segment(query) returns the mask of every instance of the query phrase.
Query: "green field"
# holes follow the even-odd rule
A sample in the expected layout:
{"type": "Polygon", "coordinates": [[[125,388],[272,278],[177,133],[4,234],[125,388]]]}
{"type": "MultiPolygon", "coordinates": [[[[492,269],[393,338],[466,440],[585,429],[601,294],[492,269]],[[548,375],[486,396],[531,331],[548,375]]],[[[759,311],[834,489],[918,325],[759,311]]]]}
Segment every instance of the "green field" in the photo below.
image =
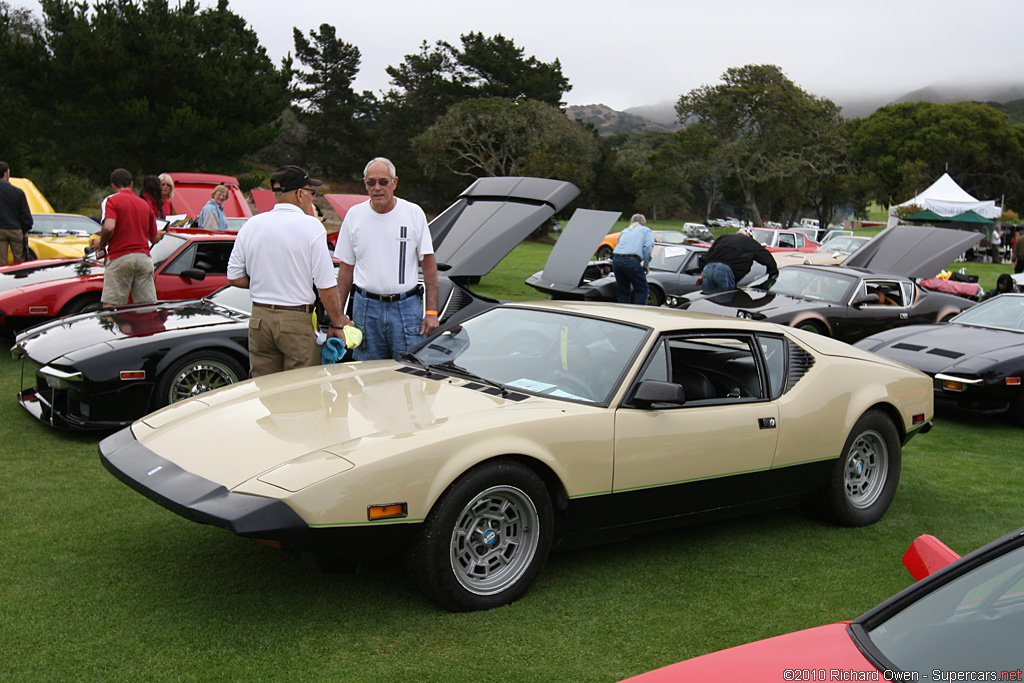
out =
{"type": "MultiPolygon", "coordinates": [[[[796,509],[701,525],[552,556],[533,589],[519,602],[493,611],[468,614],[443,613],[410,587],[397,562],[375,562],[356,574],[320,574],[271,549],[211,527],[191,523],[145,499],[110,476],[99,464],[95,438],[57,432],[35,421],[16,404],[19,365],[6,354],[0,357],[0,474],[0,681],[613,681],[706,652],[858,615],[912,582],[899,559],[916,535],[931,532],[962,554],[1020,526],[1023,520],[1021,430],[992,419],[939,414],[935,428],[905,447],[903,476],[894,504],[880,523],[861,529],[839,529],[805,517],[796,509]]],[[[549,247],[525,243],[479,287],[506,298],[535,298],[521,280],[543,266],[549,247]]]]}

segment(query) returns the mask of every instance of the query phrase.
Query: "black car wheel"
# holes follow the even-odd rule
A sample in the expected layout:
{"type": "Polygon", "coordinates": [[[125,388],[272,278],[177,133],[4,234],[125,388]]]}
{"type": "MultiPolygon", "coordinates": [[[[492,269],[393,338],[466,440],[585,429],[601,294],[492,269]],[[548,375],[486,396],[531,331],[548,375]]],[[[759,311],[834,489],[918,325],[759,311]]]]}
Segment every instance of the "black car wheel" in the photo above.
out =
{"type": "Polygon", "coordinates": [[[879,520],[888,508],[894,498],[901,472],[901,444],[896,427],[888,416],[877,410],[870,410],[857,421],[846,442],[841,456],[836,462],[827,485],[817,499],[819,511],[836,524],[850,527],[869,525],[879,520]]]}
{"type": "Polygon", "coordinates": [[[67,303],[60,311],[60,316],[67,316],[82,313],[95,312],[102,309],[102,305],[99,293],[81,294],[67,303]]]}
{"type": "Polygon", "coordinates": [[[828,332],[821,323],[809,320],[806,320],[794,326],[798,329],[817,334],[828,336],[828,332]]]}
{"type": "Polygon", "coordinates": [[[652,306],[662,306],[665,302],[665,294],[658,288],[653,286],[649,286],[649,290],[646,302],[647,305],[652,306]]]}
{"type": "Polygon", "coordinates": [[[436,502],[405,558],[410,577],[433,600],[448,610],[459,612],[489,609],[511,603],[525,594],[545,563],[552,541],[553,512],[550,497],[540,477],[530,469],[511,461],[503,460],[484,464],[468,472],[452,484],[436,502]]]}
{"type": "Polygon", "coordinates": [[[158,383],[155,399],[155,407],[159,408],[202,393],[238,382],[245,377],[245,372],[237,361],[223,353],[209,351],[190,354],[182,359],[163,374],[158,383]]]}
{"type": "Polygon", "coordinates": [[[606,246],[602,246],[598,249],[597,256],[598,260],[606,260],[612,258],[613,250],[612,248],[605,245],[606,246]]]}

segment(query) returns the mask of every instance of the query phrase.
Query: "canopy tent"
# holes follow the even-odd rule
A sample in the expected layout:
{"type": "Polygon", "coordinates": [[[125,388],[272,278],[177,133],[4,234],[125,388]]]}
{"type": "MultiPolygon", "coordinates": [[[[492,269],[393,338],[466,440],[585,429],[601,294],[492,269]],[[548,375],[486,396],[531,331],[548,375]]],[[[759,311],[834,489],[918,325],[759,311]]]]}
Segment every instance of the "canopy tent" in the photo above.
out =
{"type": "Polygon", "coordinates": [[[953,220],[953,217],[972,210],[984,218],[995,219],[1001,217],[1002,209],[995,205],[995,200],[978,200],[961,188],[948,174],[944,173],[939,179],[923,192],[909,200],[889,208],[888,227],[899,224],[897,213],[899,207],[916,206],[933,212],[939,216],[941,220],[953,220]]]}
{"type": "Polygon", "coordinates": [[[903,218],[904,221],[945,221],[947,219],[930,210],[924,210],[903,218]]]}
{"type": "Polygon", "coordinates": [[[980,224],[992,224],[996,221],[991,220],[980,215],[976,211],[970,210],[945,220],[952,222],[980,224]]]}

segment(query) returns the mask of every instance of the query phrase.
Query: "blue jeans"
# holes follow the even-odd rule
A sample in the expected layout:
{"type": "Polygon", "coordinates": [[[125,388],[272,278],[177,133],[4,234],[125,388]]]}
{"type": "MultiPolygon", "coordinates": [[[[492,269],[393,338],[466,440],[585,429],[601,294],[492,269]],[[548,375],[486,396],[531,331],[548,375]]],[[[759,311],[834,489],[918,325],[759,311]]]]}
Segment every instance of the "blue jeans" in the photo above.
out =
{"type": "Polygon", "coordinates": [[[396,302],[383,302],[368,297],[359,290],[354,294],[353,309],[353,324],[364,333],[363,343],[353,350],[353,360],[374,360],[394,358],[426,338],[419,334],[423,319],[421,296],[411,296],[396,302]]]}
{"type": "Polygon", "coordinates": [[[630,256],[613,254],[612,262],[617,288],[616,299],[618,303],[646,304],[649,288],[644,267],[641,259],[630,256]]]}
{"type": "Polygon", "coordinates": [[[735,280],[735,276],[732,270],[728,265],[718,262],[713,262],[704,266],[702,272],[701,291],[704,293],[713,293],[735,289],[736,285],[735,280]]]}

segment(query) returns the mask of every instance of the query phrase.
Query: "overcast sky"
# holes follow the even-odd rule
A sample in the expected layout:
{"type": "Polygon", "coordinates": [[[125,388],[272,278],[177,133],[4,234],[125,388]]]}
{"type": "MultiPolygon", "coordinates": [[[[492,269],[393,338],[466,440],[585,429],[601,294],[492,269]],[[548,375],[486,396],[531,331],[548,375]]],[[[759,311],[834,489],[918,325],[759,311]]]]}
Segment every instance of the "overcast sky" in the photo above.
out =
{"type": "MultiPolygon", "coordinates": [[[[776,64],[802,89],[840,102],[852,96],[885,98],[939,83],[1024,82],[1024,45],[1014,39],[1024,22],[1024,3],[1019,0],[844,0],[638,0],[518,0],[514,2],[457,0],[362,0],[230,0],[230,8],[248,21],[276,63],[293,48],[292,27],[307,32],[325,22],[336,26],[338,37],[358,47],[363,57],[355,88],[377,93],[388,88],[387,66],[401,64],[405,55],[418,52],[421,41],[445,40],[459,46],[459,35],[473,31],[510,38],[529,55],[546,62],[558,59],[573,88],[565,97],[568,104],[605,104],[617,110],[672,100],[700,85],[717,83],[726,68],[748,64],[776,64]]],[[[11,5],[40,9],[34,0],[8,0],[11,5]]],[[[215,5],[215,0],[199,0],[203,6],[215,5]]]]}

